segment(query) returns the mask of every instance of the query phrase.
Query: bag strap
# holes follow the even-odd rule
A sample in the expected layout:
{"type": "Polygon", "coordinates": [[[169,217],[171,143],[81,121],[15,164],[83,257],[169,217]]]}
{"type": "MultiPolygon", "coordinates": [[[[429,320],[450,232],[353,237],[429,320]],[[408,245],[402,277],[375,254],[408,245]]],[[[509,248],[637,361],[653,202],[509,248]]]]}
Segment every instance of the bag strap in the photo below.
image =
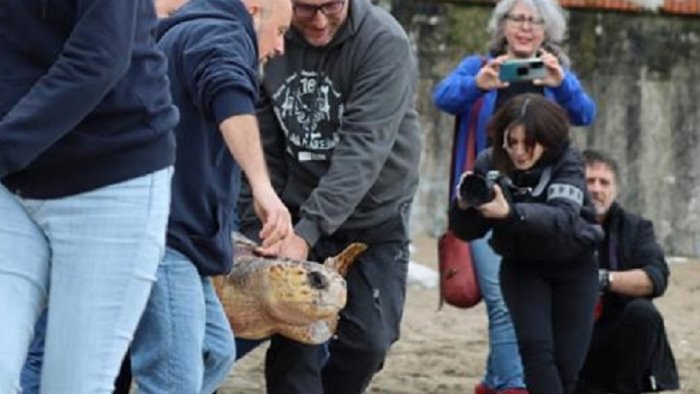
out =
{"type": "MultiPolygon", "coordinates": [[[[483,95],[476,100],[471,109],[469,127],[467,139],[467,147],[465,164],[462,172],[474,169],[477,154],[476,153],[476,138],[478,119],[484,102],[483,95]]],[[[481,67],[482,69],[488,60],[485,56],[481,56],[481,67]]]]}
{"type": "Polygon", "coordinates": [[[483,98],[479,98],[475,103],[472,108],[470,123],[470,130],[468,131],[467,142],[467,147],[466,158],[462,173],[463,171],[473,170],[475,164],[476,158],[476,137],[478,116],[481,109],[483,105],[483,98]]]}
{"type": "MultiPolygon", "coordinates": [[[[476,100],[471,109],[466,138],[466,155],[459,177],[464,171],[473,170],[476,159],[476,137],[478,117],[483,105],[483,96],[476,100]]],[[[453,146],[451,158],[450,173],[448,196],[448,208],[451,203],[453,190],[455,186],[455,168],[458,162],[459,150],[458,143],[461,119],[461,115],[456,115],[453,132],[453,146]]],[[[445,302],[442,282],[439,285],[439,301],[438,310],[441,310],[445,302]]],[[[487,57],[481,56],[481,68],[487,63],[487,57]]],[[[443,271],[439,261],[439,267],[440,281],[443,280],[443,271]]]]}
{"type": "MultiPolygon", "coordinates": [[[[462,118],[459,114],[455,116],[455,121],[453,131],[453,135],[450,170],[448,198],[448,204],[451,202],[458,177],[464,172],[469,170],[473,170],[477,155],[476,139],[477,127],[479,115],[483,106],[483,96],[475,101],[472,105],[466,132],[465,138],[466,146],[464,150],[460,150],[459,137],[460,139],[460,126],[462,122],[462,118]],[[460,169],[456,168],[461,155],[465,156],[460,169]]],[[[488,62],[486,57],[481,56],[481,68],[488,62]]]]}

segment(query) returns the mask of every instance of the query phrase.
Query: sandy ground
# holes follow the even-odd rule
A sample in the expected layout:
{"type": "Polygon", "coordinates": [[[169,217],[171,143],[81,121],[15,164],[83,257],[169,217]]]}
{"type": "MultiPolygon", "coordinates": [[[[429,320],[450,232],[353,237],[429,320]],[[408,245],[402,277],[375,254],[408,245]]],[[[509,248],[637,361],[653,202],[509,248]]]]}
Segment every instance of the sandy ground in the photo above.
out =
{"type": "MultiPolygon", "coordinates": [[[[437,290],[409,286],[401,339],[393,348],[387,360],[384,370],[376,375],[368,392],[388,394],[449,393],[471,393],[474,386],[482,376],[487,348],[486,314],[482,304],[466,311],[448,307],[436,313],[437,290]]],[[[700,263],[696,262],[671,264],[671,283],[665,296],[656,302],[665,317],[668,332],[679,369],[683,393],[700,393],[700,263]]],[[[251,394],[264,392],[263,369],[264,345],[247,356],[236,365],[227,383],[220,392],[226,394],[251,394]]],[[[425,238],[414,239],[415,250],[413,260],[432,267],[436,265],[435,239],[425,238]]]]}

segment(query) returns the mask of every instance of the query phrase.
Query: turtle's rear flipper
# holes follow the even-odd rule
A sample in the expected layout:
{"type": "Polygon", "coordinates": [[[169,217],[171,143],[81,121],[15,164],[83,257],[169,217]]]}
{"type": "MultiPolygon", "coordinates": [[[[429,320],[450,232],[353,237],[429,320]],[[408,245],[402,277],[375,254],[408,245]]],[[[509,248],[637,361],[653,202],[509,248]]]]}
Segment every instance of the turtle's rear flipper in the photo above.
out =
{"type": "Polygon", "coordinates": [[[324,265],[338,272],[341,276],[345,277],[351,266],[354,262],[358,255],[365,251],[369,247],[363,243],[352,243],[339,254],[328,258],[324,261],[324,265]]]}

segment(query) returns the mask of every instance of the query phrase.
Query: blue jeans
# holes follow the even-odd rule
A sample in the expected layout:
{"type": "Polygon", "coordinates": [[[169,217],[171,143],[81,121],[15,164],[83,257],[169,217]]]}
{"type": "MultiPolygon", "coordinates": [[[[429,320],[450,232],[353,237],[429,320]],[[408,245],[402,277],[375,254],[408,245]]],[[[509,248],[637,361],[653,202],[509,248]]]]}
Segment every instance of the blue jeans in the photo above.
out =
{"type": "Polygon", "coordinates": [[[171,169],[164,169],[157,172],[68,197],[44,200],[21,198],[0,185],[0,302],[0,314],[3,320],[0,342],[0,393],[20,393],[20,375],[33,335],[34,327],[41,313],[48,307],[44,361],[42,368],[41,386],[51,388],[51,393],[110,393],[121,363],[146,302],[164,246],[164,238],[170,202],[170,185],[171,169]]]}
{"type": "Polygon", "coordinates": [[[194,264],[185,256],[171,248],[166,248],[166,255],[158,269],[158,279],[153,289],[135,336],[131,349],[132,371],[140,393],[159,393],[178,394],[212,393],[223,383],[234,363],[236,354],[234,338],[222,306],[216,295],[210,278],[200,276],[194,264]]]}
{"type": "Polygon", "coordinates": [[[45,310],[40,316],[35,327],[34,336],[28,352],[24,367],[21,373],[21,385],[23,394],[39,394],[40,390],[41,368],[43,360],[47,320],[47,311],[45,310]]]}
{"type": "MultiPolygon", "coordinates": [[[[43,360],[47,320],[47,311],[45,310],[40,317],[35,327],[34,337],[29,349],[26,361],[21,373],[21,386],[23,394],[40,394],[41,368],[43,360]]],[[[128,394],[131,386],[131,367],[129,361],[129,354],[127,353],[114,385],[114,394],[128,394]]]]}
{"type": "Polygon", "coordinates": [[[516,388],[525,388],[523,368],[513,325],[510,315],[503,298],[499,281],[499,272],[502,258],[494,252],[488,243],[491,233],[483,238],[470,242],[473,259],[482,296],[486,306],[489,322],[489,341],[490,347],[483,384],[493,389],[516,388]]]}

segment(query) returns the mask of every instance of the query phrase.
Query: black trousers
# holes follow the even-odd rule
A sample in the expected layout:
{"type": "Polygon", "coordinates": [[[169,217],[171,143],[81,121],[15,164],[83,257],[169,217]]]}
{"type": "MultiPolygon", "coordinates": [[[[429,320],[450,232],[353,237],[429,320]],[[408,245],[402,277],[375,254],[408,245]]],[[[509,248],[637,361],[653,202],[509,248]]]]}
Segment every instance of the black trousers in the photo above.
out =
{"type": "Polygon", "coordinates": [[[575,264],[567,263],[561,266],[521,264],[510,262],[504,262],[501,267],[500,276],[502,293],[511,314],[523,363],[526,385],[531,394],[547,394],[574,393],[578,375],[585,359],[593,327],[593,312],[598,290],[596,263],[592,260],[575,264]]]}
{"type": "Polygon", "coordinates": [[[408,262],[407,210],[384,224],[369,229],[340,231],[330,237],[323,237],[312,250],[310,260],[323,261],[327,256],[336,255],[352,242],[365,242],[370,246],[356,261],[347,275],[348,299],[346,307],[342,310],[337,332],[329,342],[330,357],[323,367],[319,361],[321,347],[301,344],[278,335],[273,336],[266,356],[265,371],[267,390],[268,394],[360,394],[366,389],[375,373],[381,369],[387,353],[392,345],[399,337],[399,329],[404,307],[406,278],[408,262]]]}
{"type": "Polygon", "coordinates": [[[662,316],[650,300],[643,298],[637,298],[627,303],[619,313],[613,316],[604,314],[601,319],[596,323],[590,348],[581,376],[578,393],[594,392],[601,389],[618,394],[633,394],[664,389],[677,389],[677,375],[674,361],[667,340],[662,316]]]}

